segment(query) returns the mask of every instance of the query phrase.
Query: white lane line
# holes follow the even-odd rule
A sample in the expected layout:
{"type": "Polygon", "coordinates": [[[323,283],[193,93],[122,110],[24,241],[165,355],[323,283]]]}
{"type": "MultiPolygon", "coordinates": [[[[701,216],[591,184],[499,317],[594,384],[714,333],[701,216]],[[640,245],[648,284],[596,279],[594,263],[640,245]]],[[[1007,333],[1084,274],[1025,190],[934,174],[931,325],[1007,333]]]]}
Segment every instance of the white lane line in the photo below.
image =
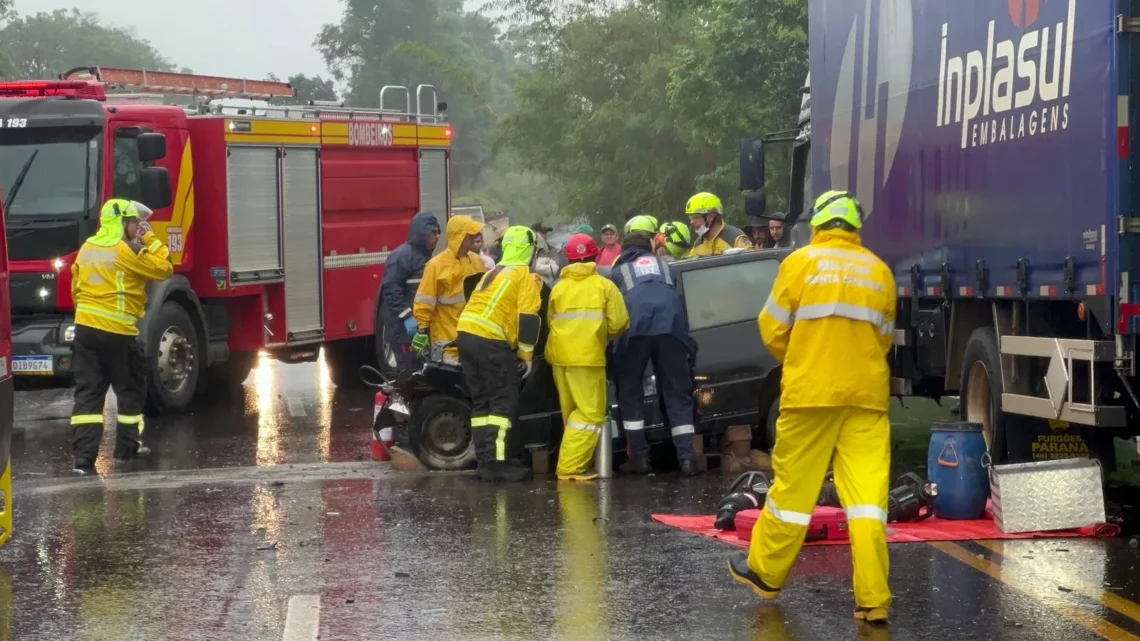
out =
{"type": "Polygon", "coordinates": [[[288,397],[287,401],[289,412],[292,417],[307,417],[306,411],[302,402],[298,397],[288,397]]]}
{"type": "Polygon", "coordinates": [[[320,599],[319,595],[295,595],[290,597],[288,604],[287,613],[282,641],[315,641],[319,637],[320,599]]]}

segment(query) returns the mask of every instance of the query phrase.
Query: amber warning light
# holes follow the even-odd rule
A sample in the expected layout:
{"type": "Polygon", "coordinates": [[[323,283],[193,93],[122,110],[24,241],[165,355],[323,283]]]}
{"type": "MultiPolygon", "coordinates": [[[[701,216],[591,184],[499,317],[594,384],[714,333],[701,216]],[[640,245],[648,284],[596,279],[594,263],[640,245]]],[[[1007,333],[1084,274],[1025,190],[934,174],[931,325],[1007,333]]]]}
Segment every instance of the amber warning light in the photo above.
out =
{"type": "Polygon", "coordinates": [[[453,138],[454,132],[452,126],[446,126],[444,132],[445,138],[449,140],[453,138]]]}

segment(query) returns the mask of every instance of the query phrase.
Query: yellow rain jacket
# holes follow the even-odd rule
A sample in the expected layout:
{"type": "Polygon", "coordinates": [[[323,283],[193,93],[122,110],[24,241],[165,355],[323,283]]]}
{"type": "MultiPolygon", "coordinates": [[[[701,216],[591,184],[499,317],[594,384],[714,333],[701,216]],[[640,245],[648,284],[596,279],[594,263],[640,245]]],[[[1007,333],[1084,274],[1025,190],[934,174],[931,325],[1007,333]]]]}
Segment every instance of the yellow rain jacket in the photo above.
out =
{"type": "Polygon", "coordinates": [[[758,319],[761,334],[768,349],[783,364],[781,408],[851,407],[886,412],[889,406],[889,374],[888,356],[893,343],[893,333],[896,310],[896,285],[890,269],[870,251],[862,247],[858,234],[840,230],[817,231],[810,245],[794,252],[783,261],[769,298],[758,319]]]}
{"type": "Polygon", "coordinates": [[[146,282],[152,280],[164,280],[174,274],[167,247],[151,232],[146,232],[138,251],[122,239],[122,226],[120,221],[116,236],[113,227],[90,238],[84,243],[72,268],[72,295],[76,308],[75,323],[115,334],[138,336],[137,321],[143,317],[147,303],[146,282]]]}
{"type": "MultiPolygon", "coordinates": [[[[464,280],[470,275],[487,271],[486,265],[480,256],[470,251],[466,256],[459,256],[460,247],[468,235],[481,233],[484,225],[466,216],[453,216],[446,225],[447,249],[427,262],[414,300],[413,311],[419,327],[430,329],[430,339],[433,344],[440,342],[450,342],[456,339],[459,318],[466,302],[464,294],[464,280]]],[[[457,356],[456,348],[449,348],[446,353],[457,356]]]]}
{"type": "Polygon", "coordinates": [[[468,301],[459,319],[457,331],[492,340],[500,340],[509,344],[523,361],[533,360],[534,343],[520,342],[519,337],[520,316],[529,315],[537,317],[541,306],[542,280],[537,274],[533,274],[526,265],[499,265],[483,277],[468,301]]]}
{"type": "Polygon", "coordinates": [[[546,359],[553,366],[589,366],[604,367],[606,363],[605,348],[609,340],[615,339],[629,327],[630,321],[623,296],[613,281],[597,274],[595,263],[576,263],[561,269],[561,279],[552,290],[548,310],[550,334],[546,346],[546,359]]]}
{"type": "Polygon", "coordinates": [[[702,237],[698,243],[693,246],[685,257],[690,258],[705,256],[718,256],[733,248],[752,248],[752,243],[744,232],[737,228],[729,225],[722,219],[717,222],[716,226],[702,237]]]}

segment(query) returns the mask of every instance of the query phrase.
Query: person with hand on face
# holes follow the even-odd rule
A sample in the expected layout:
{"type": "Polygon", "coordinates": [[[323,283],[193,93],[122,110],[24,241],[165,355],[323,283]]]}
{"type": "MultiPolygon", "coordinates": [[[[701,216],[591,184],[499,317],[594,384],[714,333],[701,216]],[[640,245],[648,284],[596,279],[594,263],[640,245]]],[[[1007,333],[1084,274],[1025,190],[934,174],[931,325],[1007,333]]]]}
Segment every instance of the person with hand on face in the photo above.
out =
{"type": "Polygon", "coordinates": [[[602,229],[601,238],[603,245],[596,264],[599,266],[612,266],[622,252],[622,248],[616,226],[607,223],[602,229]]]}
{"type": "Polygon", "coordinates": [[[413,217],[406,242],[390,253],[385,264],[385,272],[380,289],[381,309],[384,337],[396,358],[398,373],[418,370],[419,360],[411,344],[418,327],[413,308],[415,294],[421,282],[424,269],[436,247],[440,234],[440,226],[435,216],[429,212],[420,212],[413,217]]]}
{"type": "Polygon", "coordinates": [[[644,429],[644,376],[647,365],[652,362],[656,383],[684,476],[699,474],[694,446],[695,418],[690,340],[684,305],[675,288],[668,262],[654,255],[654,238],[658,229],[657,220],[649,216],[638,216],[628,221],[625,231],[625,248],[614,267],[611,277],[623,295],[630,319],[630,328],[614,345],[614,365],[618,399],[622,422],[631,450],[632,457],[620,470],[625,473],[646,474],[652,472],[649,459],[650,448],[644,429]]]}
{"type": "Polygon", "coordinates": [[[768,232],[769,222],[765,217],[753,216],[750,222],[750,230],[751,232],[750,239],[754,248],[759,249],[769,248],[770,240],[768,232]]]}
{"type": "Polygon", "coordinates": [[[514,457],[516,442],[509,438],[520,395],[520,378],[528,378],[533,370],[534,347],[540,335],[541,321],[539,314],[543,284],[541,278],[530,271],[537,255],[538,237],[534,230],[521,226],[515,226],[508,229],[502,240],[503,255],[498,265],[483,276],[466,304],[458,323],[458,343],[460,360],[472,401],[471,427],[475,444],[478,476],[483,481],[522,481],[530,475],[530,468],[523,465],[514,457]]]}
{"type": "Polygon", "coordinates": [[[723,206],[719,197],[707,192],[701,192],[690,198],[686,205],[686,213],[695,236],[695,244],[686,257],[712,256],[724,254],[727,250],[735,248],[742,249],[752,248],[752,241],[739,229],[729,225],[723,220],[723,206]]]}
{"type": "Polygon", "coordinates": [[[579,233],[568,239],[565,251],[570,264],[561,271],[561,278],[551,292],[548,310],[550,333],[546,346],[546,360],[552,367],[562,412],[564,430],[556,472],[559,480],[593,480],[598,474],[588,472],[600,435],[611,438],[605,428],[607,403],[606,345],[629,327],[629,318],[622,295],[613,282],[598,274],[594,260],[600,252],[590,235],[579,233]]]}
{"type": "Polygon", "coordinates": [[[72,267],[72,297],[75,304],[75,336],[72,346],[75,385],[72,417],[74,468],[80,474],[92,474],[102,438],[104,401],[109,387],[113,388],[118,401],[115,459],[125,461],[149,455],[150,449],[142,445],[141,437],[145,429],[143,416],[147,366],[137,324],[146,311],[148,282],[165,280],[173,274],[169,251],[153,232],[146,220],[153,212],[143,204],[123,199],[111,199],[101,209],[99,231],[83,244],[72,267]]]}
{"type": "MultiPolygon", "coordinates": [[[[432,344],[456,341],[458,319],[466,302],[464,283],[468,276],[487,271],[486,266],[478,255],[473,252],[477,240],[481,240],[484,225],[466,216],[456,215],[449,220],[446,227],[447,248],[429,260],[424,269],[422,279],[415,294],[413,310],[418,328],[411,344],[417,356],[422,357],[432,344]]],[[[448,347],[444,353],[444,362],[458,365],[458,350],[454,347],[448,347]]]]}

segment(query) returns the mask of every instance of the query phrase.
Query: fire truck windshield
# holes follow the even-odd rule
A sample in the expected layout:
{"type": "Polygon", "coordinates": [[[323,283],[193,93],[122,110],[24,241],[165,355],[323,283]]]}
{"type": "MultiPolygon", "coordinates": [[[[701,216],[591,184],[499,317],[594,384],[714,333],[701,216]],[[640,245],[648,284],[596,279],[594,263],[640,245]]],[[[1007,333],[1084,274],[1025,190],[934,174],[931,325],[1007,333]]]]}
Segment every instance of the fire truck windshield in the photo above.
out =
{"type": "Polygon", "coordinates": [[[23,216],[56,217],[79,217],[85,215],[98,205],[101,128],[81,127],[53,128],[0,129],[0,191],[3,195],[9,219],[18,219],[23,216]]]}

